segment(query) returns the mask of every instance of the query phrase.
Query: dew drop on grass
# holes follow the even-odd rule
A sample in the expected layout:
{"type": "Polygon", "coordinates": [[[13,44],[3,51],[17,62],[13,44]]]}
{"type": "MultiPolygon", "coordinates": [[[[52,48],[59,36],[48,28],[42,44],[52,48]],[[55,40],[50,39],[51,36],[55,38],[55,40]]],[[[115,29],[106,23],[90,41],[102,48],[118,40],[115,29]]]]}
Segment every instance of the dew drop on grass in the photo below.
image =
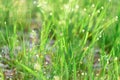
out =
{"type": "Polygon", "coordinates": [[[107,64],[109,64],[109,60],[107,60],[107,64]]]}
{"type": "Polygon", "coordinates": [[[100,13],[100,10],[97,10],[97,13],[100,13]]]}
{"type": "Polygon", "coordinates": [[[86,73],[82,72],[81,75],[84,76],[85,74],[86,73]]]}
{"type": "Polygon", "coordinates": [[[96,39],[99,40],[99,38],[96,39]]]}
{"type": "Polygon", "coordinates": [[[6,21],[4,23],[6,26],[6,21]]]}
{"type": "Polygon", "coordinates": [[[101,35],[98,37],[101,38],[103,36],[101,35]]]}
{"type": "Polygon", "coordinates": [[[48,62],[46,60],[45,64],[48,65],[48,62]]]}
{"type": "Polygon", "coordinates": [[[110,2],[111,2],[111,0],[107,0],[110,2]]]}
{"type": "Polygon", "coordinates": [[[103,10],[104,8],[102,5],[101,9],[103,10]]]}
{"type": "Polygon", "coordinates": [[[0,55],[0,58],[2,58],[2,55],[0,55]]]}
{"type": "Polygon", "coordinates": [[[40,7],[40,5],[37,5],[37,7],[40,7]]]}
{"type": "Polygon", "coordinates": [[[35,63],[34,68],[36,71],[40,71],[40,64],[39,63],[35,63]]]}
{"type": "Polygon", "coordinates": [[[95,4],[92,4],[92,8],[96,7],[95,6],[95,4]]]}
{"type": "Polygon", "coordinates": [[[88,16],[90,17],[92,15],[89,14],[88,16]]]}
{"type": "Polygon", "coordinates": [[[83,9],[86,13],[87,9],[86,8],[83,9]]]}
{"type": "Polygon", "coordinates": [[[72,23],[71,19],[70,21],[69,19],[69,23],[72,23]]]}
{"type": "Polygon", "coordinates": [[[87,75],[86,71],[85,74],[86,75],[87,75]]]}
{"type": "Polygon", "coordinates": [[[71,12],[74,12],[74,8],[73,9],[72,7],[71,12]]]}
{"type": "Polygon", "coordinates": [[[102,20],[105,21],[105,19],[102,20]]]}
{"type": "Polygon", "coordinates": [[[76,5],[75,8],[78,9],[79,7],[79,5],[76,5]]]}
{"type": "Polygon", "coordinates": [[[100,62],[100,58],[98,58],[99,63],[100,62]]]}
{"type": "Polygon", "coordinates": [[[79,72],[78,74],[78,78],[80,76],[79,72]]]}
{"type": "Polygon", "coordinates": [[[63,36],[63,33],[61,31],[60,36],[63,36]]]}
{"type": "Polygon", "coordinates": [[[67,10],[69,10],[70,9],[69,5],[66,4],[65,6],[64,4],[64,8],[67,10]]]}
{"type": "Polygon", "coordinates": [[[83,64],[81,60],[80,63],[81,64],[83,64]]]}
{"type": "Polygon", "coordinates": [[[54,76],[54,80],[60,80],[60,77],[58,76],[54,76]]]}
{"type": "Polygon", "coordinates": [[[44,74],[46,74],[46,71],[44,71],[44,74]]]}
{"type": "Polygon", "coordinates": [[[51,11],[49,15],[52,16],[52,12],[51,11]]]}
{"type": "Polygon", "coordinates": [[[82,32],[84,33],[85,31],[83,28],[82,32]]]}
{"type": "Polygon", "coordinates": [[[116,15],[115,20],[118,21],[118,16],[117,17],[116,15]]]}
{"type": "Polygon", "coordinates": [[[99,73],[96,73],[96,76],[99,76],[99,73]]]}
{"type": "Polygon", "coordinates": [[[119,58],[115,57],[114,60],[117,61],[118,59],[119,58]]]}
{"type": "Polygon", "coordinates": [[[37,53],[36,57],[39,58],[39,55],[37,53]]]}
{"type": "Polygon", "coordinates": [[[33,1],[33,4],[36,4],[37,2],[38,1],[33,1]]]}

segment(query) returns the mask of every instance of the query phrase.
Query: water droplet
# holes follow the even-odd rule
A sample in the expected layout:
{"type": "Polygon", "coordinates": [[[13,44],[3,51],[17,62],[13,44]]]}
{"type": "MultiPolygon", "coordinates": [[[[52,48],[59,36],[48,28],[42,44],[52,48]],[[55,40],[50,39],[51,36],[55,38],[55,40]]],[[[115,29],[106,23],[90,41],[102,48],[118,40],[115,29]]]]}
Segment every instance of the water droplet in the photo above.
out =
{"type": "Polygon", "coordinates": [[[58,76],[54,76],[54,80],[60,80],[60,77],[58,76]]]}
{"type": "Polygon", "coordinates": [[[79,5],[76,5],[75,8],[78,9],[79,7],[79,5]]]}
{"type": "Polygon", "coordinates": [[[45,70],[44,73],[45,74],[46,74],[45,70]]]}
{"type": "Polygon", "coordinates": [[[64,8],[67,10],[69,10],[70,9],[69,5],[66,4],[65,6],[64,4],[64,8]]]}
{"type": "Polygon", "coordinates": [[[4,23],[6,26],[6,21],[4,23]]]}
{"type": "Polygon", "coordinates": [[[97,13],[100,13],[100,10],[97,10],[97,13]]]}
{"type": "Polygon", "coordinates": [[[87,75],[86,71],[85,74],[86,75],[87,75]]]}
{"type": "Polygon", "coordinates": [[[81,75],[84,76],[85,74],[86,73],[82,72],[81,75]]]}
{"type": "Polygon", "coordinates": [[[40,67],[40,64],[36,63],[35,62],[34,69],[38,71],[41,69],[40,67]]]}
{"type": "Polygon", "coordinates": [[[36,57],[39,58],[39,55],[37,53],[36,57]]]}
{"type": "Polygon", "coordinates": [[[95,4],[92,4],[93,9],[95,6],[95,4]]]}
{"type": "Polygon", "coordinates": [[[107,60],[107,64],[109,64],[109,60],[107,60]]]}
{"type": "Polygon", "coordinates": [[[99,38],[96,39],[99,40],[99,38]]]}
{"type": "Polygon", "coordinates": [[[103,10],[104,8],[102,5],[101,9],[103,10]]]}
{"type": "Polygon", "coordinates": [[[117,61],[118,59],[119,58],[115,57],[114,60],[117,61]]]}
{"type": "Polygon", "coordinates": [[[105,19],[102,20],[105,21],[105,19]]]}
{"type": "Polygon", "coordinates": [[[33,1],[33,4],[36,4],[37,2],[38,1],[33,1]]]}
{"type": "Polygon", "coordinates": [[[96,76],[99,76],[99,73],[96,73],[96,76]]]}
{"type": "Polygon", "coordinates": [[[98,58],[98,61],[100,61],[100,58],[98,58]]]}
{"type": "Polygon", "coordinates": [[[111,0],[107,0],[110,2],[111,2],[111,0]]]}
{"type": "Polygon", "coordinates": [[[51,11],[50,14],[51,17],[53,15],[51,11]]]}
{"type": "Polygon", "coordinates": [[[80,63],[81,64],[83,64],[81,60],[80,63]]]}
{"type": "Polygon", "coordinates": [[[87,11],[87,9],[85,8],[82,10],[87,11]]]}
{"type": "Polygon", "coordinates": [[[115,20],[118,21],[118,16],[117,17],[116,15],[115,20]]]}
{"type": "Polygon", "coordinates": [[[60,36],[63,36],[63,33],[61,31],[60,36]]]}
{"type": "Polygon", "coordinates": [[[88,16],[90,17],[92,15],[89,14],[88,16]]]}
{"type": "Polygon", "coordinates": [[[37,5],[37,7],[40,7],[40,5],[37,5]]]}
{"type": "Polygon", "coordinates": [[[45,64],[48,65],[48,62],[46,60],[45,64]]]}
{"type": "Polygon", "coordinates": [[[85,31],[83,28],[82,32],[84,33],[85,31]]]}

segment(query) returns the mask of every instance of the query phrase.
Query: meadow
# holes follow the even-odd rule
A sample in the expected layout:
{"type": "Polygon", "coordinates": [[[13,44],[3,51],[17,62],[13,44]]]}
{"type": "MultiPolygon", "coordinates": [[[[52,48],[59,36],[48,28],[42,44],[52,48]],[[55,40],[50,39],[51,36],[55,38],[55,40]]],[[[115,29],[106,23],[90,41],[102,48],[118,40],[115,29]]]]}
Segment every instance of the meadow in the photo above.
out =
{"type": "Polygon", "coordinates": [[[120,0],[0,0],[0,80],[120,80],[120,23],[120,0]]]}

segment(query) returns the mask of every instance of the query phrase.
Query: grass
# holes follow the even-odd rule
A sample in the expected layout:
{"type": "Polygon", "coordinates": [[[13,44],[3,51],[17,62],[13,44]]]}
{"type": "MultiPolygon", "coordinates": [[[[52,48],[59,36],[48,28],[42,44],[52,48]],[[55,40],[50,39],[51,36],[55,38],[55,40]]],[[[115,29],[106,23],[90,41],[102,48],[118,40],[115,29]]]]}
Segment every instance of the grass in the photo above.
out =
{"type": "Polygon", "coordinates": [[[77,1],[71,0],[17,0],[19,1],[13,0],[0,0],[0,50],[1,48],[0,54],[0,79],[3,80],[61,80],[120,80],[120,40],[120,26],[119,22],[120,18],[120,7],[119,9],[120,2],[116,0],[104,0],[99,1],[93,0],[75,0],[77,1]],[[6,65],[9,67],[5,68],[5,66],[6,65]],[[1,65],[4,65],[3,68],[1,65]]]}

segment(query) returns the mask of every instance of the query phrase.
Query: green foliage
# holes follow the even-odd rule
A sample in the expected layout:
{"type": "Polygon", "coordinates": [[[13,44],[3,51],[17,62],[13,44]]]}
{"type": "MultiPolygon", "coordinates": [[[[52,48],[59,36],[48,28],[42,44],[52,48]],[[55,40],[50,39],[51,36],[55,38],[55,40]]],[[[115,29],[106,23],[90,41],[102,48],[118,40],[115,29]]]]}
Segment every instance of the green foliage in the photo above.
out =
{"type": "MultiPolygon", "coordinates": [[[[120,7],[119,9],[120,2],[117,0],[104,0],[99,1],[95,0],[41,0],[0,0],[0,52],[0,56],[4,57],[3,54],[4,53],[11,57],[10,58],[1,59],[0,63],[4,63],[9,65],[9,69],[16,69],[16,75],[15,73],[16,78],[12,80],[20,79],[21,80],[90,80],[100,80],[98,79],[105,80],[119,80],[120,76],[120,53],[119,55],[120,49],[120,22],[119,24],[120,18],[120,7]],[[9,50],[8,49],[8,54],[3,51],[3,46],[7,46],[9,50]]],[[[4,70],[0,67],[0,79],[4,79],[5,76],[3,74],[4,70]]]]}

